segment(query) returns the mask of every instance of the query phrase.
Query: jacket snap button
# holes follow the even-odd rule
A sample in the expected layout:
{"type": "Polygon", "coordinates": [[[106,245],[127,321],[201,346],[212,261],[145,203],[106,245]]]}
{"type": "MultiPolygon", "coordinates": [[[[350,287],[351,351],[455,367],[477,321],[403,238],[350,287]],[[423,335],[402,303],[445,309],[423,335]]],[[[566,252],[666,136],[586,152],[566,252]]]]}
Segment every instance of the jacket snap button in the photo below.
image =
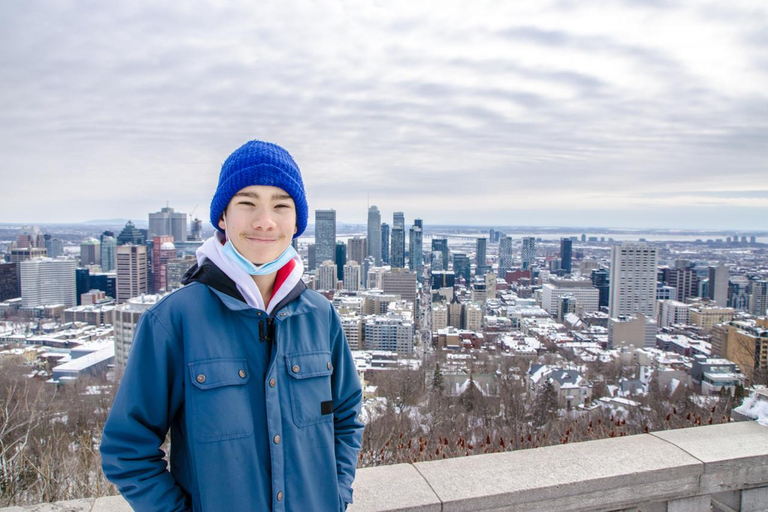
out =
{"type": "Polygon", "coordinates": [[[300,367],[297,365],[293,365],[292,370],[294,373],[298,373],[300,371],[300,367]]]}
{"type": "Polygon", "coordinates": [[[242,370],[239,370],[238,374],[241,378],[245,378],[247,374],[246,374],[245,370],[241,369],[242,370]]]}
{"type": "Polygon", "coordinates": [[[279,491],[276,496],[278,501],[281,501],[283,497],[283,492],[281,491],[279,491]]]}
{"type": "Polygon", "coordinates": [[[280,436],[279,435],[275,435],[273,439],[273,440],[275,444],[279,444],[281,440],[280,436]]]}
{"type": "Polygon", "coordinates": [[[332,365],[331,362],[328,362],[327,365],[328,370],[331,370],[332,369],[332,365]]]}
{"type": "Polygon", "coordinates": [[[203,374],[198,374],[196,378],[197,382],[202,384],[203,383],[206,381],[206,376],[203,374]]]}
{"type": "Polygon", "coordinates": [[[275,387],[276,383],[276,381],[273,377],[269,382],[270,387],[275,387]]]}

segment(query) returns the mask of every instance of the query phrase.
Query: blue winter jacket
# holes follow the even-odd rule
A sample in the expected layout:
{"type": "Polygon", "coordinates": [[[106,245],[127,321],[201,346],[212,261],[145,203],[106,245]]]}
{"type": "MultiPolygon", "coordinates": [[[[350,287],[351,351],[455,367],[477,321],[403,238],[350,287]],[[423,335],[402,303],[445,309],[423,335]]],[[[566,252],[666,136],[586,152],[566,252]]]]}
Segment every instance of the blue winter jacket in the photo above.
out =
{"type": "Polygon", "coordinates": [[[363,426],[359,419],[362,387],[336,312],[327,299],[300,284],[275,311],[273,319],[238,299],[234,285],[212,286],[195,281],[167,296],[143,314],[138,324],[125,371],[104,431],[101,447],[104,472],[136,511],[342,511],[352,500],[352,485],[363,426]],[[160,448],[171,428],[170,473],[160,448]]]}

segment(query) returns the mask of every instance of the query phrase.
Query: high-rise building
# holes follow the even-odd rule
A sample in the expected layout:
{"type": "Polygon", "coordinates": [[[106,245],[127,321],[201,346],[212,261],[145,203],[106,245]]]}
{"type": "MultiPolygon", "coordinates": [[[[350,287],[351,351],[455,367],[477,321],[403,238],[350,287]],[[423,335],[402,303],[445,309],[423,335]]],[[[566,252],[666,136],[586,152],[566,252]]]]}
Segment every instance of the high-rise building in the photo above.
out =
{"type": "Polygon", "coordinates": [[[0,262],[0,301],[3,301],[14,298],[18,298],[20,295],[17,279],[17,264],[8,262],[0,262]]]}
{"type": "Polygon", "coordinates": [[[175,212],[173,208],[167,207],[163,207],[160,212],[152,213],[149,214],[149,226],[147,236],[150,240],[157,236],[173,236],[175,241],[184,242],[187,240],[187,216],[185,213],[175,212]]]}
{"type": "Polygon", "coordinates": [[[456,276],[461,276],[464,280],[464,284],[468,286],[470,284],[471,276],[471,266],[469,257],[463,253],[453,253],[453,269],[456,276]]]}
{"type": "Polygon", "coordinates": [[[535,237],[525,237],[522,239],[521,260],[521,265],[523,270],[529,269],[535,262],[535,237]]]}
{"type": "Polygon", "coordinates": [[[481,237],[476,240],[476,257],[475,261],[476,265],[476,270],[475,275],[480,276],[484,275],[488,271],[487,260],[487,238],[481,237]]]}
{"type": "Polygon", "coordinates": [[[22,290],[21,285],[21,269],[20,264],[21,262],[30,260],[34,258],[42,258],[47,257],[47,251],[44,247],[40,248],[34,247],[27,247],[25,248],[15,248],[11,249],[9,262],[16,264],[15,268],[16,272],[16,287],[19,291],[20,295],[22,290]]]}
{"type": "Polygon", "coordinates": [[[391,246],[392,250],[391,254],[390,263],[393,268],[405,268],[405,232],[403,228],[395,227],[392,231],[392,242],[391,246]]]}
{"type": "Polygon", "coordinates": [[[316,244],[308,244],[307,249],[307,270],[310,271],[317,270],[316,244]]]}
{"type": "Polygon", "coordinates": [[[568,238],[561,238],[560,245],[561,268],[566,274],[570,274],[572,271],[572,240],[568,238]]]}
{"type": "Polygon", "coordinates": [[[407,269],[393,269],[389,272],[383,273],[382,278],[382,289],[385,294],[393,294],[400,295],[401,298],[414,304],[416,303],[417,279],[415,273],[411,272],[407,269]]]}
{"type": "Polygon", "coordinates": [[[662,301],[659,301],[659,308],[657,324],[659,328],[669,327],[676,324],[686,325],[690,325],[690,316],[691,308],[690,304],[687,304],[673,300],[666,300],[662,301]]]}
{"type": "Polygon", "coordinates": [[[728,293],[729,271],[727,266],[723,264],[716,267],[712,266],[709,267],[709,278],[708,297],[715,302],[718,306],[723,307],[727,306],[728,293]]]}
{"type": "Polygon", "coordinates": [[[358,237],[355,237],[347,240],[347,260],[353,260],[359,263],[364,262],[367,256],[367,239],[358,237]]]}
{"type": "Polygon", "coordinates": [[[23,226],[17,235],[16,248],[19,249],[45,248],[45,238],[37,226],[23,226]]]}
{"type": "Polygon", "coordinates": [[[181,281],[186,272],[194,265],[196,264],[196,258],[191,255],[184,255],[184,257],[180,258],[175,257],[169,260],[166,265],[166,281],[164,289],[169,292],[182,287],[181,281]]]}
{"type": "Polygon", "coordinates": [[[333,260],[326,260],[321,263],[317,270],[316,290],[335,290],[337,281],[337,267],[333,260]]]}
{"type": "Polygon", "coordinates": [[[344,264],[343,273],[343,289],[349,291],[358,291],[361,287],[361,282],[362,270],[360,265],[356,261],[352,260],[344,264]]]}
{"type": "Polygon", "coordinates": [[[347,247],[345,243],[341,241],[337,241],[335,245],[335,262],[337,266],[337,278],[340,282],[344,279],[343,272],[343,268],[347,261],[347,247]]]}
{"type": "Polygon", "coordinates": [[[367,251],[367,256],[373,256],[376,266],[381,266],[381,217],[379,209],[375,206],[371,206],[368,211],[368,219],[367,238],[368,242],[367,251]]]}
{"type": "Polygon", "coordinates": [[[422,223],[421,219],[416,219],[413,226],[409,229],[409,269],[415,272],[419,280],[421,279],[423,271],[423,235],[422,228],[416,223],[422,223]]]}
{"type": "Polygon", "coordinates": [[[142,245],[146,243],[146,234],[137,228],[135,226],[132,221],[129,220],[117,238],[117,244],[120,245],[130,244],[137,245],[142,245]]]}
{"type": "Polygon", "coordinates": [[[117,242],[113,232],[109,231],[104,231],[100,236],[100,259],[102,271],[107,272],[113,271],[116,266],[116,254],[115,249],[117,242]]]}
{"type": "Polygon", "coordinates": [[[393,229],[396,228],[400,228],[404,230],[405,230],[405,221],[404,212],[394,212],[393,215],[393,229]]]}
{"type": "Polygon", "coordinates": [[[676,301],[683,302],[690,297],[694,297],[698,296],[699,279],[694,269],[690,266],[685,265],[677,268],[665,268],[662,272],[663,278],[667,285],[676,289],[676,301]]]}
{"type": "Polygon", "coordinates": [[[499,238],[499,248],[498,271],[498,276],[503,279],[506,275],[506,271],[513,268],[512,238],[505,235],[499,238]]]}
{"type": "Polygon", "coordinates": [[[160,299],[160,295],[143,295],[130,299],[115,308],[114,313],[115,364],[118,375],[124,371],[132,343],[135,329],[142,314],[160,299]]]}
{"type": "Polygon", "coordinates": [[[599,307],[601,308],[605,307],[607,308],[609,304],[609,294],[610,290],[609,281],[609,275],[607,270],[603,269],[597,269],[591,271],[591,280],[592,284],[599,292],[599,307]]]}
{"type": "Polygon", "coordinates": [[[447,239],[432,238],[432,252],[431,263],[432,267],[431,270],[448,270],[450,253],[447,239]],[[435,256],[439,253],[439,257],[435,256]]]}
{"type": "Polygon", "coordinates": [[[643,243],[625,243],[621,245],[612,246],[611,251],[610,285],[609,302],[609,315],[613,318],[617,318],[621,315],[632,316],[640,314],[650,318],[655,318],[657,259],[657,249],[643,243]]]}
{"type": "Polygon", "coordinates": [[[571,302],[576,302],[581,310],[585,313],[597,312],[599,305],[599,291],[593,286],[591,281],[586,279],[576,280],[551,277],[549,283],[543,284],[542,291],[542,308],[549,313],[554,315],[558,313],[558,302],[562,297],[567,296],[571,297],[571,302]]]}
{"type": "Polygon", "coordinates": [[[767,315],[768,305],[768,281],[764,280],[757,280],[750,283],[751,290],[750,309],[751,314],[761,317],[765,317],[767,315]]]}
{"type": "Polygon", "coordinates": [[[397,316],[379,316],[368,317],[365,322],[364,328],[365,348],[369,350],[387,350],[402,353],[412,353],[414,346],[414,325],[412,320],[397,316]]]}
{"type": "Polygon", "coordinates": [[[57,238],[53,238],[50,234],[44,234],[44,242],[48,257],[55,258],[63,255],[63,241],[57,238]]]}
{"type": "Polygon", "coordinates": [[[191,227],[190,240],[195,241],[202,241],[202,222],[200,218],[196,218],[192,220],[191,227]]]}
{"type": "Polygon", "coordinates": [[[167,269],[167,265],[169,261],[177,257],[177,252],[174,243],[174,238],[171,236],[156,236],[153,238],[152,253],[152,293],[158,293],[168,290],[167,269]]]}
{"type": "Polygon", "coordinates": [[[336,233],[336,212],[332,209],[327,210],[315,210],[315,253],[316,261],[323,262],[327,260],[335,261],[336,233]]]}
{"type": "Polygon", "coordinates": [[[72,259],[59,258],[55,259],[49,258],[34,258],[20,263],[21,285],[22,306],[26,308],[48,305],[60,304],[66,307],[72,307],[76,305],[76,295],[75,276],[76,262],[72,259]]]}
{"type": "Polygon", "coordinates": [[[99,240],[93,238],[89,238],[81,243],[80,248],[80,266],[100,265],[101,257],[101,249],[99,240]]]}
{"type": "Polygon", "coordinates": [[[147,248],[145,245],[121,245],[116,248],[117,271],[116,290],[118,304],[125,303],[129,298],[137,297],[148,292],[148,275],[147,248]]]}
{"type": "Polygon", "coordinates": [[[381,238],[382,264],[390,264],[390,226],[386,223],[381,223],[381,238]]]}

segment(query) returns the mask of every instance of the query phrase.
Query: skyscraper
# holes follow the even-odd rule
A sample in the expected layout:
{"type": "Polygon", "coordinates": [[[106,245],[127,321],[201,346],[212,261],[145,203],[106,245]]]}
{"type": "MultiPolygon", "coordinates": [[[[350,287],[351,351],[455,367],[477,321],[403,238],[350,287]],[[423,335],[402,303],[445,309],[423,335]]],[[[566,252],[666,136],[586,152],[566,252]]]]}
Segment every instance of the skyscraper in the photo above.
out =
{"type": "Polygon", "coordinates": [[[456,276],[461,276],[464,280],[464,284],[468,287],[471,281],[471,266],[469,257],[463,253],[453,253],[453,269],[456,276]]]}
{"type": "Polygon", "coordinates": [[[750,309],[751,314],[761,317],[765,317],[768,313],[768,281],[764,280],[757,280],[755,281],[751,281],[750,286],[751,290],[750,309]]]}
{"type": "Polygon", "coordinates": [[[387,264],[390,263],[390,226],[386,223],[381,223],[381,245],[382,257],[381,259],[383,264],[387,264]]]}
{"type": "Polygon", "coordinates": [[[727,305],[728,292],[729,272],[728,267],[723,264],[716,267],[712,266],[709,267],[709,283],[708,296],[710,299],[715,301],[718,306],[723,307],[727,305]]]}
{"type": "MultiPolygon", "coordinates": [[[[513,268],[512,243],[512,238],[508,236],[504,235],[499,238],[499,255],[498,276],[503,279],[505,278],[507,270],[513,268]]],[[[454,261],[455,263],[455,256],[454,261]]]]}
{"type": "Polygon", "coordinates": [[[163,207],[160,212],[152,213],[149,214],[149,225],[147,237],[151,240],[156,236],[173,236],[176,242],[185,242],[187,239],[187,216],[185,213],[175,212],[173,208],[167,207],[163,207]]]}
{"type": "Polygon", "coordinates": [[[616,318],[620,315],[635,316],[639,313],[650,318],[654,318],[655,314],[657,263],[657,249],[642,243],[625,243],[611,247],[610,289],[609,298],[609,313],[612,318],[616,318]]]}
{"type": "Polygon", "coordinates": [[[343,272],[343,289],[349,291],[358,291],[361,287],[361,278],[362,270],[360,265],[355,261],[351,260],[344,265],[343,272]]]}
{"type": "Polygon", "coordinates": [[[136,228],[132,221],[129,220],[117,238],[118,245],[130,244],[137,245],[142,245],[146,243],[146,236],[142,231],[136,228]]]}
{"type": "Polygon", "coordinates": [[[347,240],[347,261],[353,260],[362,264],[365,260],[367,256],[367,240],[364,238],[355,237],[347,240]]]}
{"type": "Polygon", "coordinates": [[[521,265],[523,270],[529,269],[535,262],[535,237],[525,237],[522,239],[521,260],[521,265]]]}
{"type": "Polygon", "coordinates": [[[4,301],[8,299],[16,298],[20,296],[17,280],[17,263],[7,263],[0,261],[0,301],[4,301]]]}
{"type": "Polygon", "coordinates": [[[572,240],[567,238],[561,238],[560,245],[561,267],[566,274],[570,274],[572,270],[572,240]]]}
{"type": "Polygon", "coordinates": [[[345,243],[341,241],[337,241],[335,245],[335,262],[337,266],[337,279],[341,281],[343,278],[343,268],[347,261],[347,247],[345,243]]]}
{"type": "Polygon", "coordinates": [[[47,252],[47,256],[53,258],[63,255],[63,241],[57,238],[53,238],[50,234],[45,234],[44,239],[45,247],[47,252]]]}
{"type": "Polygon", "coordinates": [[[337,268],[335,263],[331,260],[327,260],[322,262],[318,268],[317,273],[316,290],[335,290],[337,281],[337,268]]]}
{"type": "Polygon", "coordinates": [[[76,295],[75,276],[76,262],[72,259],[33,258],[20,263],[22,306],[26,308],[48,305],[61,304],[67,307],[72,307],[76,305],[76,295]]]}
{"type": "Polygon", "coordinates": [[[367,256],[373,256],[376,266],[381,266],[381,217],[379,209],[375,206],[371,206],[368,211],[367,248],[367,256]]]}
{"type": "Polygon", "coordinates": [[[432,271],[439,270],[447,270],[449,263],[450,252],[449,251],[447,239],[432,238],[432,246],[431,269],[432,271]],[[439,255],[437,258],[435,254],[439,255]]]}
{"type": "Polygon", "coordinates": [[[109,272],[114,270],[116,266],[115,248],[117,242],[113,232],[109,231],[105,231],[100,235],[101,267],[103,272],[109,272]]]}
{"type": "Polygon", "coordinates": [[[599,292],[599,307],[608,307],[609,303],[609,293],[610,289],[608,277],[609,277],[608,271],[604,269],[596,269],[591,271],[591,280],[593,285],[599,292]]]}
{"type": "Polygon", "coordinates": [[[174,238],[171,236],[155,236],[153,240],[152,251],[152,293],[158,293],[164,290],[168,290],[167,269],[167,265],[169,261],[177,257],[177,252],[174,243],[174,238]]]}
{"type": "Polygon", "coordinates": [[[390,261],[392,268],[401,268],[405,267],[405,233],[403,228],[397,226],[392,231],[392,251],[390,261]]]}
{"type": "Polygon", "coordinates": [[[423,236],[422,227],[418,225],[422,222],[421,219],[416,219],[413,226],[410,228],[409,237],[409,268],[417,274],[417,278],[421,281],[423,270],[423,236]]]}
{"type": "Polygon", "coordinates": [[[476,247],[476,270],[475,275],[480,276],[484,275],[488,269],[486,261],[487,257],[487,238],[483,237],[477,238],[476,247]]]}
{"type": "Polygon", "coordinates": [[[404,213],[402,212],[394,212],[393,215],[393,229],[398,227],[404,230],[405,228],[405,224],[404,213]]]}
{"type": "Polygon", "coordinates": [[[328,260],[335,261],[336,229],[336,213],[334,209],[328,210],[315,210],[315,253],[316,261],[321,262],[328,260]]]}
{"type": "Polygon", "coordinates": [[[147,247],[144,245],[121,245],[116,248],[117,272],[116,291],[118,304],[126,302],[128,299],[139,296],[148,292],[147,280],[147,247]]]}
{"type": "Polygon", "coordinates": [[[80,266],[96,265],[100,265],[101,257],[101,253],[100,242],[94,238],[90,238],[83,241],[80,246],[80,266]]]}

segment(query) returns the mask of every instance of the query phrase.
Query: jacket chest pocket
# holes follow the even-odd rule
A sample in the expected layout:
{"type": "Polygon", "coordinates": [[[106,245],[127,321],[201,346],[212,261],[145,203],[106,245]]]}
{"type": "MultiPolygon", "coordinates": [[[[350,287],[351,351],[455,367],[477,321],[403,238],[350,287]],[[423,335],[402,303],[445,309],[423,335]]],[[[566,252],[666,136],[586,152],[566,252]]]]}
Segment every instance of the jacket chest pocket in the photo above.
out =
{"type": "Polygon", "coordinates": [[[195,439],[200,442],[213,442],[250,436],[253,431],[253,425],[250,399],[246,385],[251,377],[244,359],[213,359],[188,363],[191,397],[193,411],[191,428],[195,433],[195,439]]]}
{"type": "Polygon", "coordinates": [[[333,408],[331,388],[331,377],[333,370],[330,351],[318,351],[306,353],[289,354],[285,356],[286,369],[289,377],[288,381],[292,412],[294,422],[298,427],[302,427],[325,422],[330,422],[333,418],[333,408]]]}

